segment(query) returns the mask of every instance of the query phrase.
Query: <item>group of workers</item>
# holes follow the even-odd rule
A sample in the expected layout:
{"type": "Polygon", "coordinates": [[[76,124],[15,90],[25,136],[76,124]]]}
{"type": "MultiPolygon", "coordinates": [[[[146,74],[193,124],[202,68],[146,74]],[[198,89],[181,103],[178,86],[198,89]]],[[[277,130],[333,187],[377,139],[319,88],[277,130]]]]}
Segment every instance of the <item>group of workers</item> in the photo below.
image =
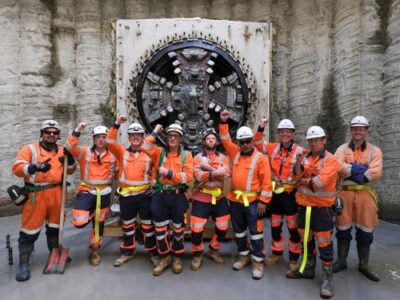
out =
{"type": "Polygon", "coordinates": [[[74,226],[81,228],[92,222],[89,249],[89,262],[94,266],[102,263],[98,250],[101,246],[105,220],[110,204],[113,179],[117,180],[123,236],[120,246],[120,255],[113,264],[117,268],[135,257],[139,215],[145,249],[153,266],[153,276],[160,276],[170,265],[175,275],[183,271],[182,257],[184,253],[184,231],[186,222],[190,221],[192,258],[191,269],[195,271],[202,266],[204,247],[202,235],[210,216],[216,225],[209,245],[209,249],[204,256],[219,264],[225,263],[219,252],[231,221],[240,258],[232,264],[233,270],[240,270],[251,264],[252,279],[262,279],[265,266],[282,262],[285,243],[282,227],[285,218],[289,234],[288,242],[289,260],[286,278],[314,278],[317,245],[322,266],[321,298],[333,297],[332,274],[347,268],[347,258],[352,237],[351,230],[355,225],[360,272],[373,282],[380,279],[368,266],[374,228],[378,225],[376,195],[371,184],[379,180],[382,172],[382,154],[379,148],[365,141],[370,125],[364,116],[352,118],[350,125],[351,141],[340,146],[334,155],[325,150],[327,136],[320,126],[311,126],[306,133],[308,150],[294,143],[295,125],[288,119],[281,120],[277,128],[278,141],[274,143],[263,141],[263,131],[269,121],[263,118],[255,135],[250,127],[242,126],[237,130],[234,144],[229,133],[229,112],[225,110],[220,113],[219,133],[212,127],[202,133],[202,151],[194,156],[183,147],[183,128],[176,122],[165,128],[157,124],[152,133],[146,136],[143,126],[138,123],[130,124],[127,131],[129,147],[125,147],[118,142],[118,132],[121,125],[127,121],[127,116],[118,116],[110,129],[100,125],[93,129],[93,147],[85,147],[78,144],[80,135],[87,124],[81,122],[68,138],[65,147],[56,144],[60,137],[60,125],[54,120],[43,121],[40,131],[40,141],[23,147],[19,152],[12,168],[15,175],[24,178],[25,186],[29,193],[22,210],[22,224],[18,242],[20,258],[16,280],[23,281],[30,279],[29,263],[31,252],[45,222],[48,250],[59,246],[58,235],[62,188],[63,160],[68,159],[67,172],[72,175],[79,163],[81,183],[78,188],[72,212],[74,226]],[[272,255],[265,257],[264,236],[264,218],[270,215],[272,255]],[[333,208],[338,196],[344,200],[343,214],[336,216],[333,208]],[[188,186],[194,180],[191,196],[192,202],[190,220],[186,220],[186,213],[189,207],[188,186]],[[336,223],[337,261],[333,264],[334,252],[331,237],[336,223]],[[166,137],[166,147],[159,147],[155,142],[164,129],[166,137]],[[229,176],[232,189],[224,196],[224,181],[229,176]],[[217,150],[221,142],[226,155],[217,150]]]}

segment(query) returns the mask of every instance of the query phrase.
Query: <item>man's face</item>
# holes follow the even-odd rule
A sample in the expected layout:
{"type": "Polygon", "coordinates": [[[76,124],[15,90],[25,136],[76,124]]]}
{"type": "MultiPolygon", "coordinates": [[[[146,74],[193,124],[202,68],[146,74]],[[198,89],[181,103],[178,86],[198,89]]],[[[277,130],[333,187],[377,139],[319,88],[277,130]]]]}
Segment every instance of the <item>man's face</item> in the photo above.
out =
{"type": "Polygon", "coordinates": [[[324,137],[320,137],[322,138],[317,138],[309,139],[307,140],[309,149],[313,154],[317,154],[318,153],[322,150],[323,150],[326,143],[326,138],[324,137]]]}
{"type": "Polygon", "coordinates": [[[106,136],[108,135],[104,134],[98,134],[93,137],[93,142],[96,147],[103,148],[106,146],[106,136]]]}
{"type": "Polygon", "coordinates": [[[143,134],[139,133],[130,133],[128,138],[130,143],[132,147],[139,148],[142,146],[143,142],[144,139],[143,134]]]}
{"type": "Polygon", "coordinates": [[[204,144],[207,149],[212,150],[216,148],[218,144],[218,142],[217,137],[213,134],[208,134],[204,140],[204,144]]]}
{"type": "Polygon", "coordinates": [[[238,144],[240,148],[241,153],[245,153],[243,154],[249,153],[253,150],[254,146],[254,143],[252,138],[248,138],[246,139],[242,139],[238,140],[238,144]]]}
{"type": "Polygon", "coordinates": [[[59,138],[60,134],[60,132],[58,129],[54,128],[47,128],[43,130],[42,135],[42,140],[47,143],[56,143],[59,138]]]}
{"type": "Polygon", "coordinates": [[[357,142],[363,142],[365,139],[368,133],[368,127],[352,127],[350,128],[352,139],[357,142]]]}
{"type": "Polygon", "coordinates": [[[281,143],[289,143],[293,140],[295,135],[295,131],[291,129],[286,129],[287,128],[283,129],[278,129],[278,136],[281,143]]]}
{"type": "Polygon", "coordinates": [[[182,136],[177,132],[172,131],[167,134],[167,143],[169,147],[176,147],[180,145],[182,136]]]}

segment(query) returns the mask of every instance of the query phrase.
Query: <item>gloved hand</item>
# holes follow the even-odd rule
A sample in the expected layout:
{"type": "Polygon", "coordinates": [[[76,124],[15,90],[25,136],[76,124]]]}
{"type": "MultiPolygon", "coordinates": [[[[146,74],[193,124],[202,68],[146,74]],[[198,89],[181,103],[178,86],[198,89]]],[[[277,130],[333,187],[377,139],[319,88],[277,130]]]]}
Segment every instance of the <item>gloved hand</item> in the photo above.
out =
{"type": "Polygon", "coordinates": [[[366,164],[352,164],[351,171],[351,175],[353,175],[364,174],[368,169],[368,165],[366,164]]]}
{"type": "Polygon", "coordinates": [[[63,165],[64,161],[64,157],[67,156],[67,162],[68,166],[74,165],[75,161],[75,160],[71,153],[70,153],[64,146],[63,151],[64,156],[62,157],[60,157],[60,161],[63,165]]]}
{"type": "Polygon", "coordinates": [[[45,173],[49,171],[51,168],[51,164],[49,163],[50,159],[49,157],[48,159],[41,163],[34,164],[30,164],[28,168],[28,173],[32,175],[33,174],[37,172],[41,172],[45,173]]]}
{"type": "Polygon", "coordinates": [[[353,181],[359,184],[367,183],[369,181],[367,177],[362,173],[361,174],[353,175],[351,175],[348,179],[353,181]]]}

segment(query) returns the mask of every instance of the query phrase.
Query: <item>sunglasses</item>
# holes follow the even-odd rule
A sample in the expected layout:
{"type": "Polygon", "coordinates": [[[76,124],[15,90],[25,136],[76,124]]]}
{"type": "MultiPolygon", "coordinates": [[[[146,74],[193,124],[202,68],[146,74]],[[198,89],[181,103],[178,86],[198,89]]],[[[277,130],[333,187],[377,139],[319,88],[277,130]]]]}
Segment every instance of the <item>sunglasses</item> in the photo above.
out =
{"type": "Polygon", "coordinates": [[[48,135],[59,135],[60,133],[60,131],[54,131],[44,130],[44,133],[48,135]]]}
{"type": "Polygon", "coordinates": [[[238,140],[238,143],[241,145],[246,145],[251,143],[252,141],[252,139],[245,139],[241,140],[238,140]]]}

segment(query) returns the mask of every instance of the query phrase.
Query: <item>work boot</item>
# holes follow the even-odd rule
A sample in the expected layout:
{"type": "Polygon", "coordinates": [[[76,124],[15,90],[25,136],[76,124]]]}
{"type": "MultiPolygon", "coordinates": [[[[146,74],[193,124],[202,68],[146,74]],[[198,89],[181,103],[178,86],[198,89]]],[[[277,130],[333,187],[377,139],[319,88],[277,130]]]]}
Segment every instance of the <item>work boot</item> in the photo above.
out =
{"type": "Polygon", "coordinates": [[[288,271],[293,271],[297,270],[297,261],[295,260],[290,260],[289,263],[288,267],[288,271]]]}
{"type": "Polygon", "coordinates": [[[333,296],[334,292],[334,288],[332,282],[332,265],[326,266],[328,265],[322,265],[322,282],[320,290],[320,296],[325,299],[330,298],[333,296]]]}
{"type": "Polygon", "coordinates": [[[19,281],[25,281],[30,279],[30,275],[29,262],[30,258],[33,248],[33,244],[19,244],[19,264],[18,271],[16,276],[16,280],[19,281]]]}
{"type": "Polygon", "coordinates": [[[201,255],[199,256],[194,256],[191,262],[191,270],[196,271],[199,269],[200,269],[202,262],[202,257],[201,255]]]}
{"type": "Polygon", "coordinates": [[[238,271],[242,269],[248,265],[250,264],[250,255],[241,255],[239,259],[232,265],[233,270],[238,271]]]}
{"type": "Polygon", "coordinates": [[[265,265],[269,266],[279,263],[283,261],[283,257],[282,255],[278,255],[273,253],[274,254],[272,254],[264,260],[265,265]]]}
{"type": "Polygon", "coordinates": [[[183,268],[182,261],[180,257],[173,256],[172,259],[172,271],[174,274],[178,274],[182,272],[183,268]]]}
{"type": "Polygon", "coordinates": [[[338,257],[336,261],[333,265],[333,273],[337,273],[345,269],[347,269],[347,261],[346,261],[348,256],[350,245],[350,241],[338,241],[337,244],[337,249],[338,257]]]}
{"type": "Polygon", "coordinates": [[[211,249],[206,254],[206,257],[214,262],[220,264],[224,264],[224,260],[222,256],[220,255],[218,251],[211,249]]]}
{"type": "Polygon", "coordinates": [[[261,279],[263,277],[264,271],[264,263],[262,260],[261,262],[255,261],[253,259],[252,264],[252,279],[257,280],[261,279]]]}
{"type": "MultiPolygon", "coordinates": [[[[301,278],[308,279],[312,279],[315,277],[315,273],[316,257],[313,255],[307,257],[307,260],[306,265],[302,273],[299,272],[300,266],[294,270],[288,270],[286,274],[286,277],[292,279],[297,279],[301,278]]],[[[301,266],[301,262],[300,260],[300,264],[301,266]]]]}
{"type": "Polygon", "coordinates": [[[156,276],[160,276],[171,264],[171,258],[170,256],[166,256],[168,257],[161,258],[159,262],[155,268],[153,270],[153,275],[156,276]]]}
{"type": "Polygon", "coordinates": [[[153,268],[155,268],[158,264],[160,260],[160,259],[157,254],[153,253],[149,253],[149,259],[151,263],[153,268]]]}
{"type": "Polygon", "coordinates": [[[101,258],[97,251],[98,249],[94,247],[90,247],[89,250],[89,261],[92,266],[96,266],[100,264],[101,262],[101,258]]]}
{"type": "Polygon", "coordinates": [[[378,281],[380,280],[378,275],[369,268],[369,261],[370,245],[361,245],[357,242],[357,249],[359,261],[359,265],[358,270],[370,280],[373,281],[378,281]]]}
{"type": "Polygon", "coordinates": [[[135,258],[136,250],[134,250],[134,252],[130,254],[126,253],[125,254],[121,254],[121,256],[115,260],[114,265],[114,267],[119,267],[123,265],[125,263],[135,258]]]}

